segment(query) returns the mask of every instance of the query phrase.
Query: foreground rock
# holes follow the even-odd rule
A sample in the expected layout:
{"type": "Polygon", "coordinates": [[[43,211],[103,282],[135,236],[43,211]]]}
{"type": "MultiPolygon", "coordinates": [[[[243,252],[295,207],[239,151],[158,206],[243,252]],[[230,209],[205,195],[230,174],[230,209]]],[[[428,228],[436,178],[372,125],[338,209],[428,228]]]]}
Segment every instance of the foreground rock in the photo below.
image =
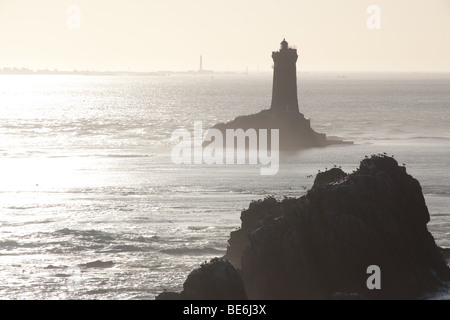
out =
{"type": "Polygon", "coordinates": [[[265,299],[414,299],[440,288],[444,281],[450,281],[450,271],[442,256],[450,257],[449,251],[436,246],[434,239],[426,228],[430,218],[419,182],[408,174],[393,158],[379,155],[363,160],[355,173],[347,174],[337,168],[318,174],[312,188],[306,195],[299,198],[287,198],[280,202],[270,197],[253,203],[241,215],[242,224],[240,229],[231,233],[226,257],[231,262],[216,259],[191,273],[185,283],[183,293],[163,293],[157,298],[164,299],[265,299]],[[381,273],[381,289],[367,289],[367,268],[374,265],[379,266],[381,273]]]}
{"type": "Polygon", "coordinates": [[[165,292],[160,294],[156,299],[159,300],[243,300],[247,299],[242,279],[234,267],[227,261],[218,259],[214,259],[209,263],[205,263],[198,269],[191,272],[188,277],[183,286],[184,290],[180,294],[171,292],[165,292]]]}
{"type": "Polygon", "coordinates": [[[450,280],[450,272],[426,226],[430,219],[419,182],[406,173],[406,168],[398,166],[395,159],[379,155],[362,161],[360,167],[355,173],[347,175],[338,168],[317,175],[313,188],[306,195],[298,199],[286,199],[280,202],[270,198],[251,204],[248,210],[242,213],[242,229],[231,234],[227,256],[235,266],[241,268],[248,297],[252,299],[329,299],[341,295],[377,299],[400,299],[417,298],[426,292],[436,290],[444,280],[450,280]],[[368,276],[367,267],[375,264],[381,268],[381,290],[368,290],[366,283],[368,276]]]}
{"type": "Polygon", "coordinates": [[[450,265],[450,248],[440,248],[439,246],[439,251],[444,259],[446,261],[447,265],[450,265]]]}

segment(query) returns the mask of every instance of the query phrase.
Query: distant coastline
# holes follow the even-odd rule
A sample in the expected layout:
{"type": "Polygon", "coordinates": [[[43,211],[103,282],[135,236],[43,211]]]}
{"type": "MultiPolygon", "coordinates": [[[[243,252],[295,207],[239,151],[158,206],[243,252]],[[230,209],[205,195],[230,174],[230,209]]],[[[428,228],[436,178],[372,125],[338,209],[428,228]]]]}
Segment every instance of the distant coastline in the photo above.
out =
{"type": "Polygon", "coordinates": [[[6,67],[1,69],[0,70],[0,75],[100,75],[123,76],[166,76],[178,74],[208,75],[221,74],[246,74],[246,72],[240,72],[226,71],[218,72],[211,70],[202,70],[196,71],[192,70],[182,71],[164,71],[148,72],[126,71],[105,71],[73,70],[71,71],[43,69],[34,70],[26,68],[12,68],[6,67]]]}

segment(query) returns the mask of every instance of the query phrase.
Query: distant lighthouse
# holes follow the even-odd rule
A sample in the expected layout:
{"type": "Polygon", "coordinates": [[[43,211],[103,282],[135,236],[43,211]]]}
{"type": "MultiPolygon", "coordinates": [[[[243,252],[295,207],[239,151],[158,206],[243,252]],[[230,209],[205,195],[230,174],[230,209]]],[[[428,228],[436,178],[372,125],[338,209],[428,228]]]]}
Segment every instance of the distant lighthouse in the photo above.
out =
{"type": "Polygon", "coordinates": [[[299,113],[297,93],[296,64],[298,57],[297,50],[288,46],[288,42],[284,39],[281,43],[280,50],[272,53],[272,57],[274,62],[273,81],[273,85],[271,110],[276,112],[291,113],[299,113]]]}
{"type": "Polygon", "coordinates": [[[202,55],[200,55],[200,59],[199,70],[200,72],[203,71],[203,62],[202,55]]]}

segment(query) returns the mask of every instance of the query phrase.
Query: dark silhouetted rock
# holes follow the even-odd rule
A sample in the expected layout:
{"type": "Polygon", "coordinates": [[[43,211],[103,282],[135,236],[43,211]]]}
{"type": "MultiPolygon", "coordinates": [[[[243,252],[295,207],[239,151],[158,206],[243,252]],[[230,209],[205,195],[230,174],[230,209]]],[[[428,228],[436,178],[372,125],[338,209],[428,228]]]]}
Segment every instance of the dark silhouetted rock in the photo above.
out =
{"type": "Polygon", "coordinates": [[[393,158],[379,155],[364,159],[355,173],[347,175],[339,169],[333,169],[318,175],[312,189],[303,197],[296,199],[289,198],[279,202],[272,198],[252,203],[242,214],[242,228],[232,233],[226,255],[235,266],[240,267],[249,299],[333,299],[340,298],[399,299],[418,298],[426,292],[434,291],[446,280],[450,280],[450,272],[426,226],[430,218],[419,182],[408,174],[393,158]],[[375,264],[381,268],[381,290],[370,290],[366,287],[367,267],[375,264]]]}
{"type": "Polygon", "coordinates": [[[242,224],[240,229],[231,233],[226,256],[229,261],[214,259],[189,275],[180,294],[165,292],[159,295],[156,299],[198,299],[202,300],[217,299],[329,299],[350,300],[373,299],[408,299],[417,298],[441,288],[444,281],[450,281],[450,270],[445,261],[450,256],[449,249],[437,247],[433,238],[427,229],[430,216],[418,181],[406,173],[405,167],[400,167],[395,159],[379,154],[363,160],[356,172],[348,175],[337,167],[318,174],[313,186],[305,196],[278,201],[271,197],[251,203],[241,216],[242,224]],[[367,289],[368,267],[373,265],[379,266],[381,271],[381,289],[367,289]],[[230,263],[241,270],[237,271],[230,263]]]}
{"type": "Polygon", "coordinates": [[[180,300],[180,293],[170,292],[165,291],[156,296],[155,300],[180,300]]]}
{"type": "Polygon", "coordinates": [[[449,266],[450,264],[450,249],[448,248],[443,248],[439,247],[439,251],[444,259],[449,266]]]}
{"type": "MultiPolygon", "coordinates": [[[[352,142],[337,140],[328,140],[325,134],[318,133],[311,128],[310,120],[306,119],[302,113],[283,113],[275,111],[271,109],[266,109],[256,114],[240,116],[229,122],[216,124],[213,128],[220,130],[225,137],[226,129],[242,129],[245,131],[249,129],[254,129],[258,132],[259,129],[265,129],[269,130],[274,129],[279,129],[279,149],[285,151],[296,150],[314,147],[323,147],[336,144],[352,144],[352,142]]],[[[270,133],[269,135],[269,148],[270,146],[270,133]]]]}
{"type": "MultiPolygon", "coordinates": [[[[271,220],[278,217],[282,214],[280,210],[279,202],[271,197],[269,197],[264,200],[260,200],[250,203],[249,208],[241,213],[241,228],[235,231],[231,232],[230,236],[229,243],[225,257],[227,259],[237,268],[241,268],[241,258],[245,249],[248,247],[249,243],[248,235],[253,231],[259,227],[262,226],[265,220],[271,220]]],[[[291,199],[291,201],[295,201],[295,199],[291,199]]]]}
{"type": "Polygon", "coordinates": [[[183,286],[183,290],[180,294],[167,292],[162,293],[155,298],[158,300],[245,300],[247,299],[242,279],[236,269],[227,261],[215,258],[208,263],[203,264],[200,268],[191,272],[188,277],[183,286]]]}
{"type": "Polygon", "coordinates": [[[337,183],[341,182],[346,176],[347,178],[347,174],[340,169],[338,168],[333,168],[329,170],[324,172],[320,172],[318,173],[314,182],[314,186],[317,186],[322,184],[337,183]]]}

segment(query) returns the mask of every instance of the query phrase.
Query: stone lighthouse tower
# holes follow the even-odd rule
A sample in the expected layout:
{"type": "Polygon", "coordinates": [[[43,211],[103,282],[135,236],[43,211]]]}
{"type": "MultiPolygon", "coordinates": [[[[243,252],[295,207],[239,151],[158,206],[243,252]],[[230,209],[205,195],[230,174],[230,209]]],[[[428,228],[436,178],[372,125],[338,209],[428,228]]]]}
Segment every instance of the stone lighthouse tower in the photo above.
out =
{"type": "Polygon", "coordinates": [[[298,57],[297,50],[289,47],[287,41],[284,39],[282,40],[280,50],[272,53],[272,57],[274,62],[273,83],[271,110],[276,112],[291,113],[299,113],[297,93],[296,64],[298,57]]]}

